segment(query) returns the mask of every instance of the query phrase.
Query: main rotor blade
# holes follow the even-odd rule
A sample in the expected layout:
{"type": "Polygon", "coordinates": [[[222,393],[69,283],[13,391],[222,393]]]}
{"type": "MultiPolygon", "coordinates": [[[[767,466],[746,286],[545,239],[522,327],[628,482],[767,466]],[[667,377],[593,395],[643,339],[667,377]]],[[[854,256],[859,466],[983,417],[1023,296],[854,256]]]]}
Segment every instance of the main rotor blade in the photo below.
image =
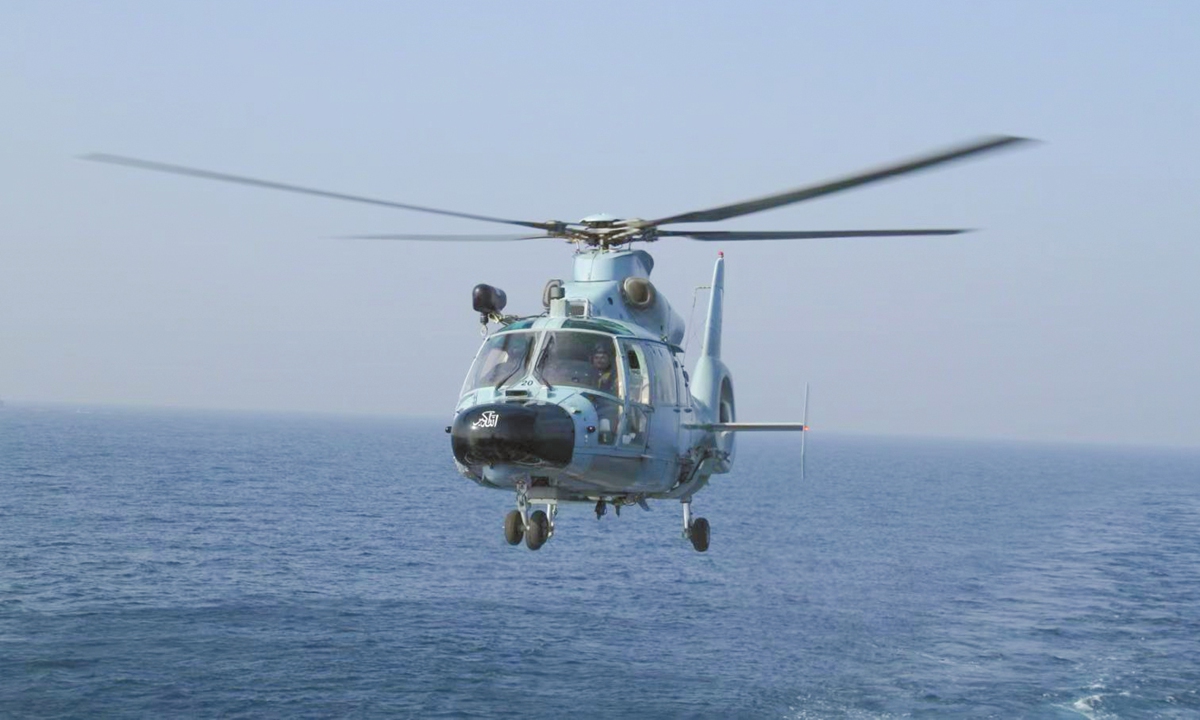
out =
{"type": "Polygon", "coordinates": [[[675,231],[665,230],[654,233],[660,237],[683,237],[701,241],[803,239],[929,236],[954,235],[972,231],[968,229],[906,229],[886,230],[844,230],[822,231],[675,231]]]}
{"type": "Polygon", "coordinates": [[[551,231],[556,223],[522,221],[426,207],[281,183],[267,180],[210,171],[201,169],[103,153],[81,155],[81,159],[154,171],[246,185],[348,201],[490,222],[509,224],[551,231]]]}
{"type": "Polygon", "coordinates": [[[341,236],[342,239],[390,240],[411,241],[437,241],[458,242],[517,241],[541,239],[561,239],[551,235],[505,234],[458,235],[452,234],[373,234],[371,235],[359,235],[341,236]]]}
{"type": "Polygon", "coordinates": [[[1029,141],[1025,138],[1009,136],[995,136],[975,141],[971,143],[906,161],[815,185],[728,205],[671,216],[648,222],[647,226],[692,222],[709,222],[723,220],[812,199],[889,178],[929,168],[934,166],[1029,141]]]}

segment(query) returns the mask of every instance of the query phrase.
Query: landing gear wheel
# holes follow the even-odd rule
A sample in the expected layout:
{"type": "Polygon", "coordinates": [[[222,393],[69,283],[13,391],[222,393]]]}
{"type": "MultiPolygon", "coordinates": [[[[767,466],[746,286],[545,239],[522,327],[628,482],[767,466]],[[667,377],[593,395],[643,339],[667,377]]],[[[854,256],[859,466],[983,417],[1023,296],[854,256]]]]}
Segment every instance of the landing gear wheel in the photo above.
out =
{"type": "Polygon", "coordinates": [[[695,550],[699,552],[706,552],[709,546],[709,522],[703,517],[695,519],[692,523],[690,530],[690,539],[695,550]]]}
{"type": "Polygon", "coordinates": [[[516,545],[521,542],[525,532],[524,522],[520,510],[512,510],[505,516],[504,530],[505,538],[509,545],[516,545]]]}
{"type": "Polygon", "coordinates": [[[528,524],[525,528],[524,538],[527,546],[530,550],[537,550],[546,542],[549,537],[550,527],[550,522],[546,513],[541,510],[536,510],[530,515],[528,524]]]}

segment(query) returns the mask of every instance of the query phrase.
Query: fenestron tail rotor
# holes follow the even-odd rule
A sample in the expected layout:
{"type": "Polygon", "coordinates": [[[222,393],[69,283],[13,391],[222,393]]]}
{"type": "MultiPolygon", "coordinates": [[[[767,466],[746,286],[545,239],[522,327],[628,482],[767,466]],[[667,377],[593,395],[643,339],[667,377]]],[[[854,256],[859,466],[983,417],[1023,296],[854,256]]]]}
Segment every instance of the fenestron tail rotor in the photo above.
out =
{"type": "Polygon", "coordinates": [[[841,238],[944,236],[965,233],[967,229],[893,229],[749,231],[727,230],[710,231],[661,229],[664,225],[714,222],[790,205],[1028,142],[1026,138],[1010,136],[992,136],[961,145],[841,178],[741,202],[650,220],[605,218],[602,222],[588,217],[579,222],[547,221],[528,221],[422,206],[161,162],[111,154],[97,153],[81,156],[85,160],[172,174],[327,198],[528,228],[544,233],[440,235],[436,234],[380,234],[347,236],[351,238],[411,241],[456,241],[479,242],[560,239],[602,249],[616,248],[637,241],[647,242],[673,237],[704,241],[783,240],[841,238]]]}

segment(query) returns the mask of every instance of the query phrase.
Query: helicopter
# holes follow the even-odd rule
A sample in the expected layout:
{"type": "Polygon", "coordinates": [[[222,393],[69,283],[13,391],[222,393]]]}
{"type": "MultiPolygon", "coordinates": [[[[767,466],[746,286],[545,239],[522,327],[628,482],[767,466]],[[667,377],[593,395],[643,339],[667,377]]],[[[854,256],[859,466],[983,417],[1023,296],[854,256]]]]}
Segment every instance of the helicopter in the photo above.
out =
{"type": "Polygon", "coordinates": [[[648,252],[630,246],[678,237],[705,242],[954,235],[969,231],[959,228],[769,231],[667,229],[674,225],[717,222],[809,200],[1028,142],[1026,138],[1000,135],[988,137],[855,174],[741,202],[648,220],[595,214],[575,222],[518,220],[421,206],[110,154],[89,154],[82,159],[147,170],[519,227],[519,233],[479,235],[385,234],[348,236],[367,239],[418,241],[504,241],[563,240],[575,245],[571,280],[551,279],[543,289],[542,312],[527,316],[506,315],[507,293],[486,283],[472,288],[472,303],[485,337],[463,383],[448,432],[457,472],[481,486],[515,493],[515,506],[503,519],[505,541],[537,551],[553,536],[560,503],[591,503],[598,518],[632,504],[648,510],[648,500],[675,500],[682,504],[682,535],[700,553],[710,548],[710,522],[692,514],[692,499],[714,476],[732,471],[737,432],[788,431],[801,432],[801,459],[807,430],[808,394],[806,385],[803,422],[738,422],[732,376],[721,355],[724,289],[724,253],[717,253],[699,356],[690,374],[682,367],[685,322],[649,279],[655,262],[648,252]]]}

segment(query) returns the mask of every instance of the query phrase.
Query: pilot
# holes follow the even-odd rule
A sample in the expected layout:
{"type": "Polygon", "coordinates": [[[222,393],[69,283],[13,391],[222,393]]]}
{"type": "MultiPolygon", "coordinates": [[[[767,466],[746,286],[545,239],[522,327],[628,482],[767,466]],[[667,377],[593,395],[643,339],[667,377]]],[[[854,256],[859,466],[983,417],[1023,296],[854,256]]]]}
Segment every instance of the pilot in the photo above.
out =
{"type": "Polygon", "coordinates": [[[593,384],[600,391],[616,395],[616,371],[613,361],[611,348],[609,343],[600,342],[595,346],[591,358],[593,373],[593,384]]]}

